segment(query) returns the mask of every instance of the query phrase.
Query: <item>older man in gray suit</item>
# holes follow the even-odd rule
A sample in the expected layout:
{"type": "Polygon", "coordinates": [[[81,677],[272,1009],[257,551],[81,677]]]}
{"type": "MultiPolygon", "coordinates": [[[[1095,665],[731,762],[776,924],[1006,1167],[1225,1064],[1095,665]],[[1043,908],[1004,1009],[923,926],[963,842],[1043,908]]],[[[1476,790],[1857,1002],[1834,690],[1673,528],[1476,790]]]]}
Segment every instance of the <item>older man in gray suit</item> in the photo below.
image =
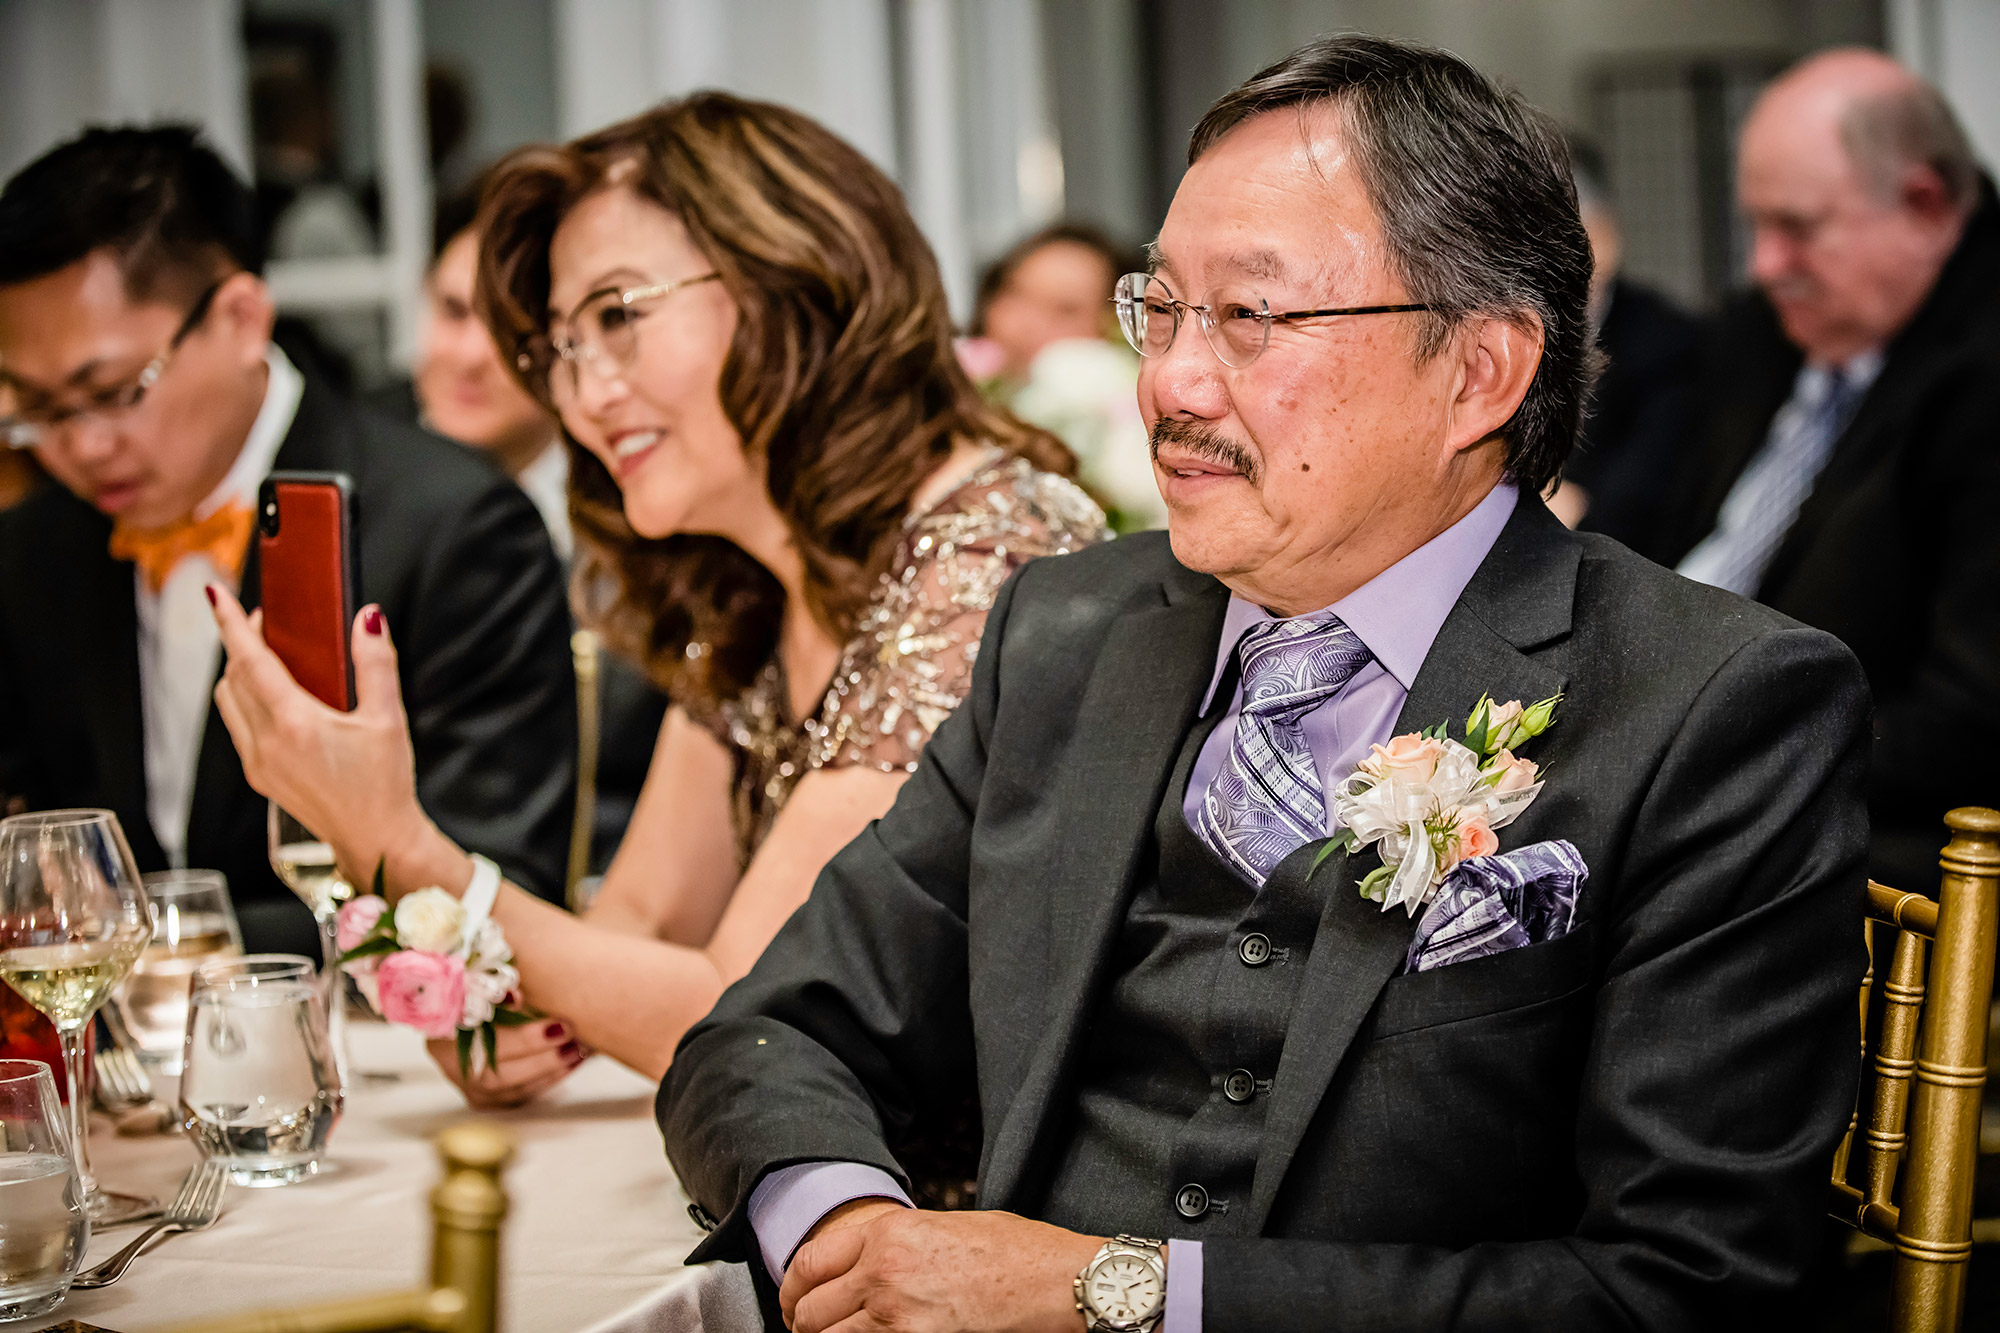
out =
{"type": "Polygon", "coordinates": [[[1782,1326],[1814,1253],[1831,1150],[1853,1107],[1868,696],[1856,662],[1833,638],[1561,527],[1538,500],[1571,446],[1590,369],[1585,307],[1590,261],[1560,140],[1543,119],[1445,53],[1347,36],[1310,45],[1220,100],[1200,126],[1148,274],[1119,289],[1172,531],[1026,567],[993,608],[971,697],[936,736],[893,810],[838,856],[755,969],[683,1043],[659,1097],[669,1154],[715,1230],[695,1258],[746,1258],[796,1333],[829,1329],[1662,1329],[1782,1326]],[[912,1209],[905,1150],[973,1096],[983,1116],[978,1212],[912,1209]]]}

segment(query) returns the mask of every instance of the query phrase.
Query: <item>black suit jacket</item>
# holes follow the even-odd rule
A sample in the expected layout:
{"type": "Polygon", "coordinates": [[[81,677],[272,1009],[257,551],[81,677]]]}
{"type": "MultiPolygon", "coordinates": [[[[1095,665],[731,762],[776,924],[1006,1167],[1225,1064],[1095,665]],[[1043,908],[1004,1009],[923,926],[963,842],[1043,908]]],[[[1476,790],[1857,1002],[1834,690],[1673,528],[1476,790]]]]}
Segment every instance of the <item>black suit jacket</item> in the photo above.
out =
{"type": "Polygon", "coordinates": [[[1700,342],[1700,324],[1650,288],[1616,278],[1597,342],[1607,361],[1593,389],[1575,452],[1565,465],[1563,477],[1586,490],[1590,503],[1580,527],[1615,538],[1644,554],[1659,544],[1660,495],[1672,483],[1687,436],[1687,419],[1700,342]]]}
{"type": "MultiPolygon", "coordinates": [[[[2000,747],[2000,541],[1992,510],[2000,495],[2000,209],[1990,188],[1928,299],[1888,348],[1883,369],[1844,433],[1756,591],[1759,602],[1839,636],[1860,657],[1874,692],[1876,712],[1870,803],[1874,827],[1872,872],[1892,884],[1926,892],[1937,882],[1942,812],[1955,806],[2000,804],[2000,773],[1990,760],[2000,747]]],[[[1721,321],[1698,400],[1706,407],[1675,505],[1680,527],[1659,558],[1675,563],[1713,528],[1722,502],[1764,440],[1802,362],[1766,300],[1750,294],[1736,301],[1721,321]]]]}
{"type": "MultiPolygon", "coordinates": [[[[1868,695],[1854,657],[1829,636],[1663,571],[1604,538],[1569,533],[1526,497],[1442,628],[1409,694],[1398,731],[1463,720],[1481,693],[1530,700],[1565,692],[1555,725],[1532,750],[1551,775],[1537,803],[1501,836],[1503,848],[1567,837],[1590,865],[1577,928],[1562,940],[1419,974],[1396,976],[1415,923],[1357,897],[1370,857],[1327,861],[1324,916],[1298,989],[1264,1121],[1244,1238],[1205,1238],[1205,1328],[1548,1329],[1771,1327],[1791,1309],[1820,1231],[1830,1154],[1853,1108],[1868,695]]],[[[891,1145],[975,1089],[985,1118],[980,1205],[1015,1210],[1043,1197],[1090,1028],[1172,761],[1208,683],[1227,597],[1222,585],[1177,564],[1162,533],[1027,565],[990,613],[969,699],[937,732],[892,810],[837,856],[761,961],[682,1042],[657,1102],[667,1148],[685,1186],[722,1224],[693,1257],[757,1259],[744,1212],[748,1193],[769,1169],[812,1159],[852,1159],[899,1171],[891,1145]]],[[[1088,1200],[1099,1232],[1123,1229],[1119,1200],[1088,1200]]]]}
{"type": "MultiPolygon", "coordinates": [[[[575,708],[567,607],[560,569],[537,513],[518,488],[471,451],[351,407],[310,376],[292,427],[276,456],[275,469],[345,472],[355,482],[360,516],[361,601],[381,604],[395,638],[424,808],[453,839],[498,861],[513,881],[560,902],[573,804],[575,708]]],[[[116,811],[143,870],[166,865],[148,816],[133,567],[108,555],[110,520],[60,487],[50,486],[0,520],[0,792],[30,808],[101,806],[116,811]]],[[[267,861],[266,800],[250,790],[225,726],[212,705],[199,752],[186,846],[188,865],[222,870],[228,877],[249,948],[319,953],[310,915],[273,875],[267,861]]],[[[254,538],[241,589],[246,607],[258,605],[254,538]]]]}

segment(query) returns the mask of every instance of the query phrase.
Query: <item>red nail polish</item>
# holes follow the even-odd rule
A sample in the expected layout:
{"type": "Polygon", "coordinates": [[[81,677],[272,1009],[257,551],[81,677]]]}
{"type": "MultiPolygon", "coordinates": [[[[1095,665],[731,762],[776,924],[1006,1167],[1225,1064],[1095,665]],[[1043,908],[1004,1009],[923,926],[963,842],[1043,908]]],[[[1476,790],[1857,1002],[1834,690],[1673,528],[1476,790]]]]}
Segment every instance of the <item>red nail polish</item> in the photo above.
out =
{"type": "Polygon", "coordinates": [[[384,621],[381,611],[377,608],[370,608],[364,616],[364,630],[371,635],[378,636],[382,634],[384,621]]]}
{"type": "Polygon", "coordinates": [[[587,1057],[580,1043],[573,1040],[566,1043],[560,1048],[559,1055],[567,1062],[573,1065],[579,1064],[587,1057]]]}
{"type": "Polygon", "coordinates": [[[544,1034],[547,1039],[553,1040],[565,1036],[567,1032],[566,1025],[559,1021],[546,1024],[544,1034]]]}
{"type": "Polygon", "coordinates": [[[204,585],[204,593],[211,608],[217,607],[217,598],[215,590],[212,585],[204,585]]]}

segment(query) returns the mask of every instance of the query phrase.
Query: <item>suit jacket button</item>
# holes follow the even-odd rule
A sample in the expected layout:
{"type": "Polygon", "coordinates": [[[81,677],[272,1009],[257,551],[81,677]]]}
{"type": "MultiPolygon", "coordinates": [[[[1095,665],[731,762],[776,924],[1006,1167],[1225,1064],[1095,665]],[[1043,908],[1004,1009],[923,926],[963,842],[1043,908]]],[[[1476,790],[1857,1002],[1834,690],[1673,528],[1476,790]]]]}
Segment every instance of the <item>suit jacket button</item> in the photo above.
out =
{"type": "Polygon", "coordinates": [[[1241,959],[1246,965],[1253,967],[1261,966],[1270,959],[1272,951],[1271,941],[1265,934],[1253,932],[1245,936],[1240,943],[1238,951],[1241,959]]]}
{"type": "Polygon", "coordinates": [[[1256,1082],[1254,1075],[1246,1069],[1236,1069],[1227,1075],[1223,1083],[1223,1093],[1229,1101],[1237,1103],[1248,1102],[1255,1096],[1256,1082]]]}
{"type": "Polygon", "coordinates": [[[1201,1217],[1209,1208],[1209,1197],[1203,1187],[1198,1184],[1189,1184],[1182,1187],[1177,1193],[1175,1199],[1176,1210],[1185,1218],[1192,1220],[1201,1217]]]}
{"type": "Polygon", "coordinates": [[[716,1230],[718,1223],[699,1203],[690,1203],[687,1208],[688,1214],[698,1227],[706,1233],[711,1233],[716,1230]]]}

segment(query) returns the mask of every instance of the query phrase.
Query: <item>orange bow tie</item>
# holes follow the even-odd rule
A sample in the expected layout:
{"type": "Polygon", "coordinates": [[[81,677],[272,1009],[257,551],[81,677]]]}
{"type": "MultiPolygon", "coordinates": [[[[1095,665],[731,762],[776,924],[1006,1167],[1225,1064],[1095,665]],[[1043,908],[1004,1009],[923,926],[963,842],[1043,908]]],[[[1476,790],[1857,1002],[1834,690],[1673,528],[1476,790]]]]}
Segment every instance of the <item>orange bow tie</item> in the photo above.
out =
{"type": "Polygon", "coordinates": [[[141,531],[115,526],[108,549],[114,559],[136,563],[150,590],[157,595],[174,568],[187,555],[204,554],[218,569],[234,580],[240,575],[254,521],[253,510],[239,503],[231,503],[198,521],[190,519],[161,529],[141,531]]]}

